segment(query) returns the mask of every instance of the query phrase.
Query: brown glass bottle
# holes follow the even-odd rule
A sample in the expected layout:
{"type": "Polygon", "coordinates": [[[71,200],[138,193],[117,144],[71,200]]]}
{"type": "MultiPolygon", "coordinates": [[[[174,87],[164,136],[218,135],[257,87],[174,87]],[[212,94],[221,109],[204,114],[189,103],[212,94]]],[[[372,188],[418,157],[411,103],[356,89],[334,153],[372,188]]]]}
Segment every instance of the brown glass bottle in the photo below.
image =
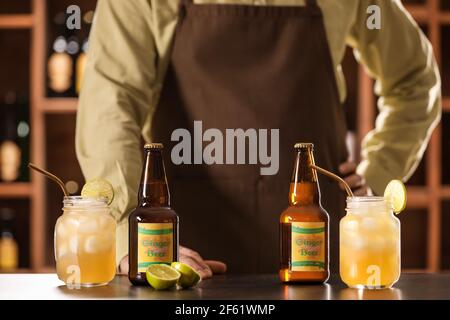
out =
{"type": "Polygon", "coordinates": [[[145,145],[144,149],[145,155],[145,160],[142,172],[138,197],[138,206],[129,216],[129,272],[128,274],[130,282],[135,285],[148,285],[146,278],[146,270],[149,265],[159,263],[170,263],[178,260],[178,226],[179,220],[177,214],[170,207],[170,195],[167,182],[162,154],[163,144],[155,143],[145,145]]]}
{"type": "Polygon", "coordinates": [[[297,143],[295,146],[296,158],[290,186],[289,199],[289,207],[280,214],[280,262],[279,277],[282,282],[309,282],[323,283],[329,279],[329,214],[321,207],[320,192],[316,171],[309,166],[314,163],[313,150],[313,143],[297,143]]]}

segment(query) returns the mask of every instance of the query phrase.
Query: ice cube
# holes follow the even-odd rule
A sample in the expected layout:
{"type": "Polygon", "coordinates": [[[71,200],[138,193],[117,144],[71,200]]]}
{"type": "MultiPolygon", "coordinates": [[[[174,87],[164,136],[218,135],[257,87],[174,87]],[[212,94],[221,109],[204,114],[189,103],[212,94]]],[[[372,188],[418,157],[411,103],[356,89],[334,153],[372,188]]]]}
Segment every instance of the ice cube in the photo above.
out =
{"type": "Polygon", "coordinates": [[[63,238],[67,237],[71,232],[75,232],[77,227],[78,227],[78,222],[75,218],[67,217],[63,217],[58,220],[55,230],[56,228],[56,233],[58,237],[63,238]]]}
{"type": "Polygon", "coordinates": [[[78,229],[80,233],[85,233],[85,234],[98,232],[98,225],[97,220],[91,217],[90,218],[84,217],[79,221],[79,225],[78,229]]]}
{"type": "Polygon", "coordinates": [[[350,245],[353,250],[359,250],[363,249],[367,247],[368,243],[366,238],[361,236],[355,236],[350,239],[349,240],[350,245]]]}
{"type": "Polygon", "coordinates": [[[367,244],[366,238],[360,234],[355,232],[342,232],[340,236],[341,242],[340,240],[341,245],[347,246],[350,250],[359,250],[364,248],[367,244]]]}
{"type": "Polygon", "coordinates": [[[75,234],[75,236],[71,236],[69,239],[69,249],[71,253],[76,254],[78,253],[78,238],[75,234]]]}
{"type": "Polygon", "coordinates": [[[399,228],[398,229],[398,225],[397,221],[393,220],[389,220],[388,222],[387,220],[387,227],[389,231],[389,232],[393,232],[397,233],[399,228]]]}
{"type": "Polygon", "coordinates": [[[356,279],[358,275],[358,264],[356,263],[351,263],[349,268],[348,269],[348,277],[350,277],[352,279],[356,279]]]}
{"type": "Polygon", "coordinates": [[[65,223],[59,222],[58,222],[55,228],[56,234],[57,237],[61,239],[65,237],[67,234],[67,229],[64,224],[65,223]]]}
{"type": "Polygon", "coordinates": [[[344,219],[343,224],[343,230],[346,232],[357,232],[358,228],[358,222],[356,220],[352,220],[346,221],[344,219]]]}
{"type": "Polygon", "coordinates": [[[366,230],[369,231],[376,231],[378,228],[379,230],[380,224],[379,219],[377,219],[373,217],[364,217],[361,222],[361,227],[366,230]]]}
{"type": "Polygon", "coordinates": [[[388,241],[390,240],[384,236],[380,235],[376,235],[376,236],[370,238],[368,242],[371,250],[381,250],[385,249],[388,245],[388,241]]]}
{"type": "Polygon", "coordinates": [[[84,243],[84,248],[85,252],[90,253],[95,253],[100,251],[104,251],[108,250],[111,246],[113,242],[113,237],[94,235],[92,236],[87,237],[84,243]]]}
{"type": "Polygon", "coordinates": [[[95,253],[99,251],[100,251],[101,245],[101,241],[98,236],[91,236],[87,237],[84,243],[84,248],[85,252],[90,253],[95,253]]]}
{"type": "Polygon", "coordinates": [[[99,216],[98,221],[99,225],[101,230],[109,230],[113,228],[115,224],[114,220],[111,216],[102,214],[104,215],[99,216]]]}
{"type": "Polygon", "coordinates": [[[78,228],[79,224],[79,220],[73,217],[67,217],[62,221],[65,227],[69,230],[74,231],[78,228]]]}
{"type": "Polygon", "coordinates": [[[395,234],[390,234],[390,235],[386,237],[386,246],[387,246],[392,250],[397,250],[397,247],[399,247],[399,244],[400,242],[397,234],[393,233],[395,234]]]}
{"type": "Polygon", "coordinates": [[[69,251],[67,243],[63,242],[64,243],[59,243],[56,248],[56,255],[58,259],[60,259],[68,253],[69,251]]]}

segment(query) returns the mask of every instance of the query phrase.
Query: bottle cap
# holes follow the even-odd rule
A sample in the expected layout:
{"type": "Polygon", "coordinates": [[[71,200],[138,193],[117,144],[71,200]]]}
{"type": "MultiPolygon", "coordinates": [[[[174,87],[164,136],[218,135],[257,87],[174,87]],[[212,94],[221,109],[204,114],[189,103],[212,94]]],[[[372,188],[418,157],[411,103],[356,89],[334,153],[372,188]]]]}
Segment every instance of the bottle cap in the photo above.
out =
{"type": "Polygon", "coordinates": [[[314,148],[314,144],[312,143],[305,143],[301,142],[303,143],[297,143],[294,145],[294,149],[304,149],[309,148],[313,149],[314,148]]]}
{"type": "Polygon", "coordinates": [[[158,150],[163,149],[163,144],[161,143],[147,143],[146,145],[145,143],[144,149],[147,150],[158,150]]]}

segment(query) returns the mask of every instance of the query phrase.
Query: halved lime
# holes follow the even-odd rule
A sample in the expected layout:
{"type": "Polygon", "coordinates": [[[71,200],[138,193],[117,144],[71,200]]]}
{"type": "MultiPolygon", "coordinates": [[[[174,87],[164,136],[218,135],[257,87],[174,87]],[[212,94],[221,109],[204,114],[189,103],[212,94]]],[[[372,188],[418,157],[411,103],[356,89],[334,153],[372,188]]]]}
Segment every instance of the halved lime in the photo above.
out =
{"type": "Polygon", "coordinates": [[[405,185],[399,180],[391,180],[386,187],[384,193],[384,198],[392,203],[393,209],[396,214],[397,214],[404,210],[406,206],[407,197],[407,193],[405,185]]]}
{"type": "Polygon", "coordinates": [[[201,276],[190,266],[184,263],[180,262],[172,262],[171,266],[177,270],[181,275],[180,279],[178,281],[178,285],[179,285],[184,288],[188,288],[197,285],[200,281],[201,280],[201,276]]]}
{"type": "Polygon", "coordinates": [[[110,205],[114,198],[114,190],[111,184],[105,179],[98,178],[88,181],[83,187],[81,193],[81,197],[98,198],[105,198],[110,205]]]}
{"type": "Polygon", "coordinates": [[[153,264],[155,265],[150,265],[147,269],[146,273],[146,277],[148,282],[154,289],[161,290],[167,289],[173,287],[181,277],[180,273],[176,270],[170,266],[165,264],[153,264]]]}

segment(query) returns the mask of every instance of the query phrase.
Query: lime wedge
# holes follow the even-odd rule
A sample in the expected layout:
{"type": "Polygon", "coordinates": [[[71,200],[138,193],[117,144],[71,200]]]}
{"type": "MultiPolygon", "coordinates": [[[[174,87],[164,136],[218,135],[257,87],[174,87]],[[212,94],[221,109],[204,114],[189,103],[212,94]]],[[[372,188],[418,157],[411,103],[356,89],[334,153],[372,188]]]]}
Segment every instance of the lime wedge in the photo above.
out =
{"type": "Polygon", "coordinates": [[[161,290],[167,289],[173,287],[177,282],[181,276],[179,272],[170,266],[165,264],[153,264],[155,265],[150,265],[147,269],[146,273],[146,277],[148,282],[154,289],[161,290]]]}
{"type": "Polygon", "coordinates": [[[98,198],[103,198],[107,199],[108,205],[112,203],[114,196],[114,191],[112,185],[108,181],[103,179],[98,178],[88,181],[83,187],[81,193],[81,197],[98,198]]]}
{"type": "Polygon", "coordinates": [[[407,193],[405,185],[399,180],[391,180],[386,187],[384,193],[384,198],[392,203],[393,209],[396,214],[397,214],[404,210],[406,206],[407,197],[407,193]]]}
{"type": "Polygon", "coordinates": [[[179,285],[184,288],[188,288],[196,285],[200,282],[201,278],[201,277],[193,268],[186,264],[181,262],[172,262],[171,266],[178,271],[181,275],[180,279],[178,281],[178,285],[179,285]]]}

